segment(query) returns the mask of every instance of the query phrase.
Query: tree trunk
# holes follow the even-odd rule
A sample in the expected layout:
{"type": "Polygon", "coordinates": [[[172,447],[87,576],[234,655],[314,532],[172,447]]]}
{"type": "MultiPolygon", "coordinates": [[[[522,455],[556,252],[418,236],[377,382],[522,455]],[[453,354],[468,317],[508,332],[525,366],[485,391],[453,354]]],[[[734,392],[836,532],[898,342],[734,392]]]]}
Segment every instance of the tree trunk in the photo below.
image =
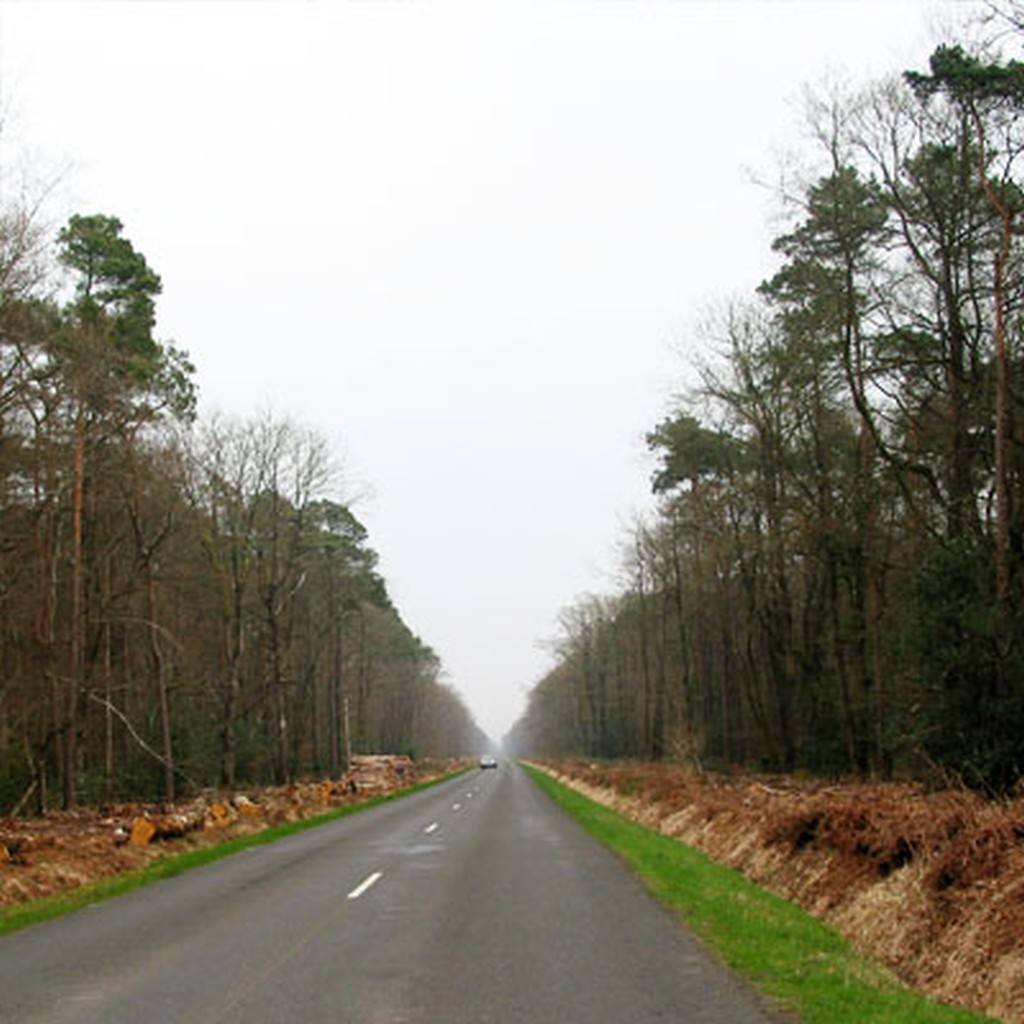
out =
{"type": "Polygon", "coordinates": [[[74,424],[72,491],[72,558],[70,636],[65,719],[63,726],[64,742],[63,787],[64,805],[66,809],[75,808],[78,799],[77,784],[78,759],[79,697],[82,682],[83,620],[83,520],[86,419],[83,405],[80,400],[74,424]]]}
{"type": "Polygon", "coordinates": [[[166,662],[160,642],[155,582],[151,558],[146,558],[147,609],[148,631],[151,655],[153,661],[161,727],[162,751],[164,774],[164,797],[169,804],[175,801],[175,776],[171,716],[166,674],[166,662]]]}

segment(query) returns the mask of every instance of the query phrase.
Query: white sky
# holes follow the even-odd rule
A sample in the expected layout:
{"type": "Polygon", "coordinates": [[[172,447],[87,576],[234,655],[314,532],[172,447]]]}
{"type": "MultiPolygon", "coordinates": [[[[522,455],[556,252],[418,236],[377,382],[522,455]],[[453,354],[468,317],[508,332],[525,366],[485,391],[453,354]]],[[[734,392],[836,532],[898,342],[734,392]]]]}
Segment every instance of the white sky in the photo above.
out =
{"type": "Polygon", "coordinates": [[[0,160],[10,167],[26,152],[39,169],[69,168],[51,202],[55,225],[72,212],[113,214],[162,279],[158,334],[191,352],[204,406],[246,416],[269,406],[329,436],[344,461],[350,489],[372,492],[357,505],[399,610],[411,628],[435,649],[481,727],[497,738],[508,729],[550,661],[538,643],[556,634],[557,613],[584,593],[614,591],[615,548],[632,516],[650,505],[644,437],[687,378],[683,357],[695,318],[709,303],[751,292],[770,269],[772,197],[751,178],[772,179],[777,149],[794,141],[800,88],[837,72],[856,82],[927,64],[936,19],[966,16],[970,3],[916,0],[552,0],[492,2],[209,2],[0,0],[0,93],[7,111],[0,160]]]}

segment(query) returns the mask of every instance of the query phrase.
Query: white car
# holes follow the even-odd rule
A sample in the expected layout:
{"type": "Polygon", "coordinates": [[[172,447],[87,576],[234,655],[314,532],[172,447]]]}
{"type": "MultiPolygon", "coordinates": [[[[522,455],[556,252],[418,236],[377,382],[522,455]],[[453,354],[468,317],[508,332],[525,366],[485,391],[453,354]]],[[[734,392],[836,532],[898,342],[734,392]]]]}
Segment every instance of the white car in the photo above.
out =
{"type": "Polygon", "coordinates": [[[479,767],[482,769],[495,769],[499,766],[497,760],[493,755],[487,754],[481,756],[479,762],[479,767]]]}

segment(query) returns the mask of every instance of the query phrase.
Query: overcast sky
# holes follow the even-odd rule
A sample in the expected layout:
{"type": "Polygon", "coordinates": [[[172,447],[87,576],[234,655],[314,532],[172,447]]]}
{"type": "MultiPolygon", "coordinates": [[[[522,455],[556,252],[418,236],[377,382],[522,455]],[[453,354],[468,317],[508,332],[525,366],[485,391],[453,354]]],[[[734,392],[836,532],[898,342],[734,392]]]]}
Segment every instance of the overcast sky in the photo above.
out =
{"type": "Polygon", "coordinates": [[[616,548],[632,519],[650,505],[644,437],[687,383],[694,322],[708,305],[749,294],[770,270],[774,197],[754,180],[774,178],[779,149],[798,144],[798,94],[831,74],[860,82],[925,64],[936,40],[933,24],[966,16],[970,3],[914,0],[764,0],[421,2],[90,2],[0,1],[0,91],[6,112],[0,159],[12,168],[26,155],[43,176],[65,171],[48,207],[56,226],[71,212],[112,214],[163,280],[157,333],[189,351],[197,367],[203,409],[248,416],[268,407],[328,436],[345,466],[345,496],[354,496],[398,608],[411,628],[434,648],[481,726],[494,737],[506,732],[550,662],[542,642],[556,634],[558,613],[584,594],[615,591],[616,548]]]}

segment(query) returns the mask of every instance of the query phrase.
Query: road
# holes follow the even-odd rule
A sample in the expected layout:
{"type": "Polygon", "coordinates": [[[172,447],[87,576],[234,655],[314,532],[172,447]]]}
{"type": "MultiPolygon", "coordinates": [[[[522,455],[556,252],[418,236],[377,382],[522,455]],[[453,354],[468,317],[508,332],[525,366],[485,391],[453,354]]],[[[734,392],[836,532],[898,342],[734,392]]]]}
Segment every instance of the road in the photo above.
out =
{"type": "Polygon", "coordinates": [[[636,1024],[665,1021],[693,1024],[763,1024],[773,1019],[699,947],[670,913],[655,902],[616,857],[597,844],[547,798],[516,765],[504,764],[497,770],[479,771],[265,847],[255,848],[123,897],[0,939],[0,1021],[6,1024],[117,1024],[147,1020],[160,1024],[262,1024],[348,1022],[355,1024],[636,1024]]]}

